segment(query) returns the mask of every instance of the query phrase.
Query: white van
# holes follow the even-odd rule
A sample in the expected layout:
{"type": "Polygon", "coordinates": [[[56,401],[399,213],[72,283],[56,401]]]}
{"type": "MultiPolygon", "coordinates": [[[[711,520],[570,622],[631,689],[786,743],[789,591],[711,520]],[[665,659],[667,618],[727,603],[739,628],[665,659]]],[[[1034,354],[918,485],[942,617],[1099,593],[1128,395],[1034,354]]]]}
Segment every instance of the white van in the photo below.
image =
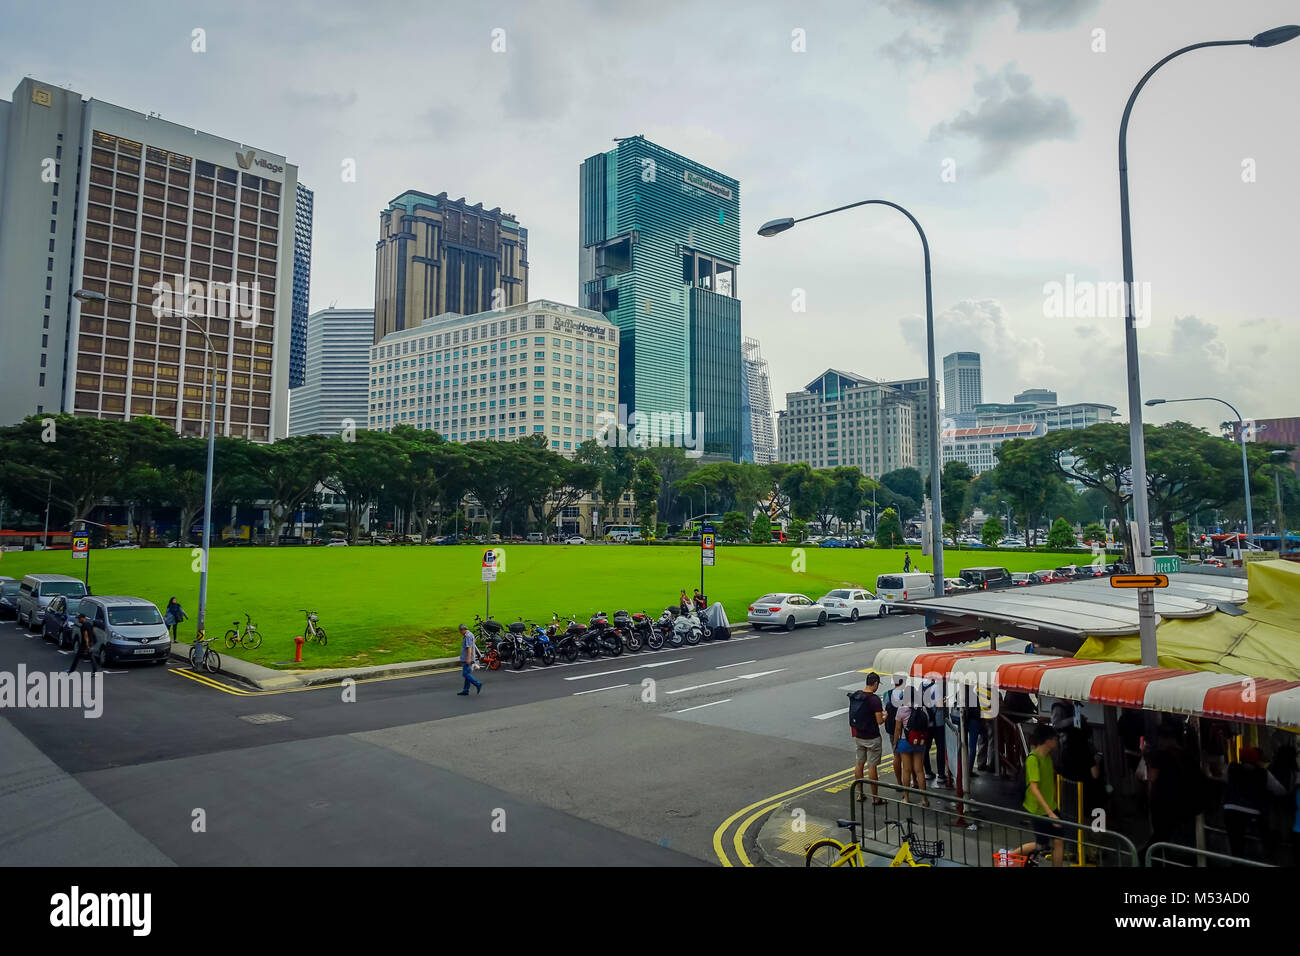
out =
{"type": "Polygon", "coordinates": [[[909,601],[934,597],[934,584],[930,574],[917,572],[901,572],[878,575],[876,583],[877,598],[888,604],[901,601],[909,601]]]}
{"type": "Polygon", "coordinates": [[[33,631],[42,626],[46,608],[54,596],[75,597],[79,598],[87,595],[88,591],[81,580],[66,575],[56,574],[28,574],[23,578],[17,598],[17,620],[33,631]]]}

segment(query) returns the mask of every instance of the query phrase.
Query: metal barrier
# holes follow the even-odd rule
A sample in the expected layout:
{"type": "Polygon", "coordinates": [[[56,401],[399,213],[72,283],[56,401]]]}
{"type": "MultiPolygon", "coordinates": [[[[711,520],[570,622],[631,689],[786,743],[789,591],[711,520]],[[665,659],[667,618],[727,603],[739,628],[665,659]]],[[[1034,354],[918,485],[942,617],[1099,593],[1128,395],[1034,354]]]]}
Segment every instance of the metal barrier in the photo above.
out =
{"type": "Polygon", "coordinates": [[[1144,866],[1202,867],[1212,864],[1220,864],[1230,866],[1244,866],[1260,868],[1276,868],[1274,864],[1257,861],[1189,846],[1161,841],[1151,844],[1144,853],[1144,866]],[[1178,862],[1166,856],[1170,851],[1192,858],[1192,862],[1178,862]]]}
{"type": "MultiPolygon", "coordinates": [[[[944,840],[944,860],[950,864],[969,866],[994,866],[995,853],[1038,841],[1034,823],[1044,820],[1018,808],[1010,808],[956,796],[950,791],[920,790],[884,780],[855,779],[850,789],[850,820],[859,821],[858,810],[862,808],[863,850],[879,856],[894,855],[870,848],[869,842],[898,848],[894,838],[899,828],[890,828],[886,823],[912,820],[917,838],[924,840],[944,840]],[[882,805],[858,800],[866,783],[881,789],[882,805]],[[929,800],[929,808],[920,807],[921,799],[929,800]]],[[[1136,867],[1142,865],[1135,845],[1123,834],[1093,828],[1063,819],[1058,820],[1066,858],[1059,865],[1115,866],[1136,867]]]]}

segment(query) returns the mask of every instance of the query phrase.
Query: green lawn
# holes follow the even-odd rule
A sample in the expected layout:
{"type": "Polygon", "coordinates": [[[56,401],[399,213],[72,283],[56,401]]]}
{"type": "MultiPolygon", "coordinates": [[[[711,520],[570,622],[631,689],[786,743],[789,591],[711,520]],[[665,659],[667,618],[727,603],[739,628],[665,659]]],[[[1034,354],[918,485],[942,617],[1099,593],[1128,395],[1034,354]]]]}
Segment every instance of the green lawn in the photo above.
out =
{"type": "MultiPolygon", "coordinates": [[[[273,548],[216,548],[210,560],[208,631],[220,635],[247,610],[266,639],[258,651],[235,650],[243,658],[268,665],[293,659],[293,637],[303,632],[304,606],[317,611],[331,638],[325,649],[310,643],[303,650],[307,667],[352,666],[447,656],[457,647],[456,625],[484,612],[484,586],[480,579],[481,546],[427,547],[273,548]]],[[[492,614],[501,621],[529,618],[545,622],[553,611],[572,613],[585,622],[591,611],[625,609],[659,614],[685,587],[688,593],[700,582],[699,551],[696,547],[591,545],[512,545],[506,547],[506,569],[492,586],[492,614]]],[[[769,591],[798,590],[815,599],[834,586],[857,585],[873,588],[877,574],[901,569],[904,551],[803,548],[805,568],[795,571],[795,551],[788,546],[719,548],[716,566],[704,570],[709,599],[722,601],[732,622],[743,621],[749,602],[769,591]]],[[[181,638],[188,641],[194,632],[199,580],[188,549],[96,551],[91,562],[91,588],[97,594],[125,594],[147,598],[162,608],[174,594],[192,618],[181,626],[181,638]]],[[[953,577],[961,568],[993,564],[1016,570],[1033,570],[1084,561],[1087,555],[946,550],[945,573],[953,577]]],[[[85,566],[67,551],[5,553],[0,559],[0,575],[52,572],[82,576],[85,566]]]]}

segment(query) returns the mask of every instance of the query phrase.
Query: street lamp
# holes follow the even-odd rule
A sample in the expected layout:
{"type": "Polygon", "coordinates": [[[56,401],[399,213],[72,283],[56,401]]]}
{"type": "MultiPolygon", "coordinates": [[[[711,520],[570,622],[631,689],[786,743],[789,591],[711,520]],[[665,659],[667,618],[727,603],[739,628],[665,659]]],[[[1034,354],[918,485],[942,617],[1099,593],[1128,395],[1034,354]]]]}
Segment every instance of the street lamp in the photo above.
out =
{"type": "Polygon", "coordinates": [[[1194,397],[1190,398],[1168,400],[1159,398],[1146,401],[1146,406],[1154,406],[1163,404],[1198,401],[1213,401],[1224,405],[1229,408],[1237,419],[1238,425],[1239,442],[1241,447],[1242,466],[1247,528],[1247,545],[1253,544],[1254,535],[1249,470],[1246,448],[1246,435],[1243,418],[1234,406],[1222,399],[1211,397],[1194,397]]]}
{"type": "MultiPolygon", "coordinates": [[[[212,372],[210,408],[208,426],[208,439],[205,486],[204,523],[202,538],[202,561],[200,571],[200,590],[197,617],[197,639],[204,636],[208,583],[208,570],[212,516],[213,474],[215,442],[216,378],[215,351],[208,332],[186,314],[168,310],[162,310],[191,324],[205,340],[207,351],[205,358],[205,383],[207,378],[207,366],[211,366],[212,372]]],[[[113,303],[125,305],[133,309],[137,307],[137,303],[111,298],[102,293],[80,288],[72,296],[82,302],[113,303]]],[[[182,529],[187,535],[189,529],[182,529]]]]}
{"type": "Polygon", "coordinates": [[[1279,547],[1279,557],[1285,554],[1287,545],[1285,523],[1285,515],[1280,480],[1280,476],[1284,468],[1282,460],[1289,458],[1290,452],[1281,449],[1272,451],[1270,455],[1276,465],[1274,474],[1278,513],[1279,547]]]}
{"type": "Polygon", "coordinates": [[[932,510],[931,547],[936,594],[942,588],[944,579],[943,562],[943,532],[940,486],[940,457],[937,382],[932,297],[930,252],[926,235],[917,219],[901,205],[885,200],[874,199],[854,203],[797,219],[786,217],[768,221],[757,231],[761,237],[770,237],[788,230],[798,223],[866,205],[885,205],[903,214],[917,230],[923,248],[926,306],[926,320],[929,391],[930,475],[932,510]]]}
{"type": "MultiPolygon", "coordinates": [[[[1196,49],[1219,46],[1246,45],[1257,47],[1271,47],[1300,36],[1300,26],[1288,25],[1263,32],[1248,40],[1208,41],[1186,46],[1166,56],[1149,69],[1133,89],[1124,110],[1119,132],[1118,156],[1119,160],[1123,275],[1126,304],[1125,349],[1126,347],[1134,515],[1138,536],[1135,572],[1148,575],[1153,569],[1151,548],[1138,350],[1133,298],[1133,269],[1129,201],[1127,147],[1126,142],[1129,119],[1137,96],[1158,69],[1176,57],[1196,49]]],[[[1139,626],[1142,664],[1148,666],[1157,665],[1154,591],[1144,588],[1138,591],[1139,626]]]]}

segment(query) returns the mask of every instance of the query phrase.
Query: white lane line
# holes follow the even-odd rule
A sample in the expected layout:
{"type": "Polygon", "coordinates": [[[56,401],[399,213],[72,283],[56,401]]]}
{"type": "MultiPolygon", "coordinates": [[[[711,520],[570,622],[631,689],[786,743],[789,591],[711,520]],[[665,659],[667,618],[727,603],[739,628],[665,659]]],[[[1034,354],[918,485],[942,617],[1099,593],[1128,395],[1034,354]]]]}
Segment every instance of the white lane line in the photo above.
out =
{"type": "Polygon", "coordinates": [[[842,676],[849,674],[858,673],[857,669],[840,672],[816,678],[816,680],[821,680],[830,679],[838,676],[842,676]]]}
{"type": "Polygon", "coordinates": [[[726,703],[730,702],[731,698],[717,701],[686,708],[673,712],[678,714],[726,703]]]}
{"type": "Polygon", "coordinates": [[[757,660],[748,660],[746,661],[738,662],[725,665],[719,665],[716,669],[722,669],[749,664],[755,663],[757,660]]]}
{"type": "Polygon", "coordinates": [[[732,682],[738,680],[750,680],[759,677],[781,672],[785,670],[785,668],[759,672],[751,674],[741,675],[715,682],[711,682],[668,691],[670,695],[709,687],[732,682]]]}
{"type": "Polygon", "coordinates": [[[839,690],[844,691],[851,691],[863,689],[863,683],[851,683],[853,684],[842,685],[836,688],[839,690]]]}
{"type": "Polygon", "coordinates": [[[563,678],[567,681],[573,681],[628,672],[633,670],[659,667],[691,660],[691,658],[683,658],[665,661],[649,663],[613,670],[572,676],[563,678]]]}
{"type": "Polygon", "coordinates": [[[825,720],[847,713],[850,708],[846,707],[818,715],[813,715],[811,719],[820,720],[825,720]]]}
{"type": "Polygon", "coordinates": [[[831,649],[846,646],[850,646],[856,642],[848,641],[850,642],[846,642],[823,646],[823,649],[831,649]]]}
{"type": "Polygon", "coordinates": [[[607,690],[621,688],[631,686],[624,682],[623,684],[615,685],[578,692],[576,692],[571,696],[578,696],[600,692],[607,690]]]}

